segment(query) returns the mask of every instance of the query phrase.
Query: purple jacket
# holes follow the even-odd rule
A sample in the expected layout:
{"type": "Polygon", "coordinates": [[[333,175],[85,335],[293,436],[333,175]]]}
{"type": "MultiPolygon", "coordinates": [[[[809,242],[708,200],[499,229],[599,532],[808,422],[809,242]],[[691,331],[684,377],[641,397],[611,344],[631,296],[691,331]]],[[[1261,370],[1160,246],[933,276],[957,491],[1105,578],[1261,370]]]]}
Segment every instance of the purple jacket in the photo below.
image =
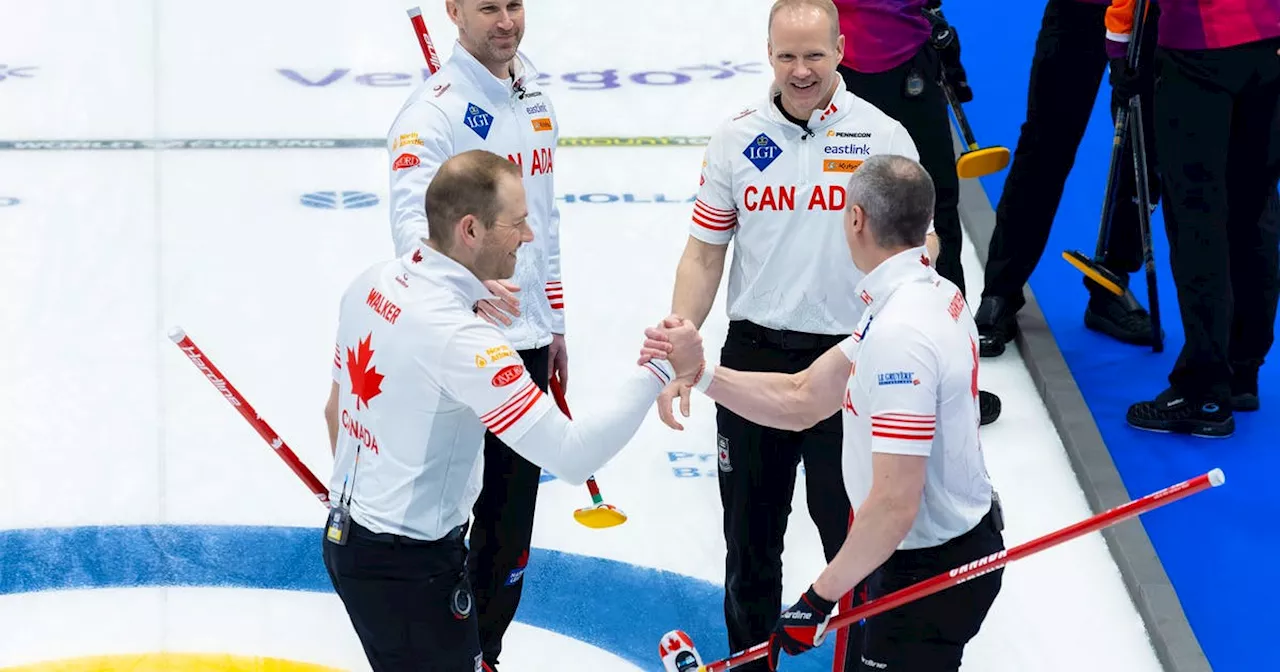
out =
{"type": "Polygon", "coordinates": [[[845,52],[842,65],[860,73],[874,73],[886,71],[898,66],[910,59],[931,36],[930,24],[922,13],[927,0],[834,0],[839,16],[840,31],[845,39],[845,52]]]}

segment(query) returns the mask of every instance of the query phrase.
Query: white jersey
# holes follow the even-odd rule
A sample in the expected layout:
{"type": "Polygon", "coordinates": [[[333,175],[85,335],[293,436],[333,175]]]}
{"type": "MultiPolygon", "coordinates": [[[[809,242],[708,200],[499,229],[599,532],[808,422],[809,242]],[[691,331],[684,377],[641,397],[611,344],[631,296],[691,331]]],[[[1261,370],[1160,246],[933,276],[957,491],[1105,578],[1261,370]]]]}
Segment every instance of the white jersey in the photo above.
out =
{"type": "Polygon", "coordinates": [[[534,240],[520,247],[512,281],[520,287],[520,316],[512,318],[512,325],[501,327],[519,351],[549,345],[553,334],[564,334],[564,303],[560,264],[559,213],[554,194],[554,156],[560,128],[550,98],[536,83],[538,73],[523,54],[516,55],[514,80],[499,80],[457,42],[452,55],[440,70],[416,88],[400,110],[386,138],[390,155],[391,230],[397,257],[405,254],[429,237],[424,202],[427,187],[443,161],[466,150],[483,149],[505,157],[521,166],[534,240]]]}
{"type": "Polygon", "coordinates": [[[707,148],[690,230],[692,237],[715,246],[735,242],[729,276],[727,302],[729,320],[747,320],[768,328],[832,335],[849,335],[865,307],[852,291],[863,276],[852,262],[842,224],[849,176],[868,156],[891,153],[918,160],[918,151],[904,126],[877,108],[847,91],[841,80],[828,107],[812,112],[806,130],[786,118],[774,103],[773,92],[756,107],[742,111],[715,131],[707,148]]]}
{"type": "Polygon", "coordinates": [[[339,395],[339,432],[329,489],[332,502],[344,494],[351,497],[351,518],[368,530],[436,540],[467,520],[481,488],[483,434],[489,429],[520,455],[570,483],[581,483],[624,446],[640,425],[656,396],[673,375],[665,360],[634,367],[632,375],[622,377],[612,410],[584,415],[572,424],[532,381],[517,351],[497,328],[472,313],[471,305],[488,292],[478,279],[464,267],[425,244],[405,256],[370,267],[354,280],[342,297],[332,373],[339,395]]]}
{"type": "Polygon", "coordinates": [[[979,439],[978,332],[962,293],[929,265],[924,246],[891,257],[866,276],[857,292],[869,307],[854,333],[839,346],[853,364],[842,405],[843,429],[842,475],[855,513],[872,489],[872,453],[927,456],[926,480],[918,515],[899,549],[933,547],[971,530],[991,510],[992,489],[979,439]]]}

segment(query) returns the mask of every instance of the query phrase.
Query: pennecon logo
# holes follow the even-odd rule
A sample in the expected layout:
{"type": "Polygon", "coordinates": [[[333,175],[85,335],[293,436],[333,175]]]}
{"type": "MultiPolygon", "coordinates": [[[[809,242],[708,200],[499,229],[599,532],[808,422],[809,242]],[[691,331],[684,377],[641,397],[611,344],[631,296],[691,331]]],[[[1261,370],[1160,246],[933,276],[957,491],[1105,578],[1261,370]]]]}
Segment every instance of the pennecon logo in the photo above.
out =
{"type": "Polygon", "coordinates": [[[374,193],[358,191],[320,191],[305,194],[300,198],[300,202],[303,206],[320,209],[356,209],[373,207],[379,203],[379,197],[374,193]]]}
{"type": "Polygon", "coordinates": [[[10,197],[0,196],[0,208],[7,207],[16,206],[21,203],[20,199],[14,197],[10,197]]]}

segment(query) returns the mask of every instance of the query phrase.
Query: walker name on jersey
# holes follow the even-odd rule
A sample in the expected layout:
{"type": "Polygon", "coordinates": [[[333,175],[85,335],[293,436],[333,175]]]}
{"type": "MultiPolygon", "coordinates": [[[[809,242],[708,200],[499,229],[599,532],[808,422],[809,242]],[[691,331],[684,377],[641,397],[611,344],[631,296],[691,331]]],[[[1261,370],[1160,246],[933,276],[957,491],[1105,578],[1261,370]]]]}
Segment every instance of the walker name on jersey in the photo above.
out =
{"type": "MultiPolygon", "coordinates": [[[[724,59],[717,64],[704,64],[680,66],[665,70],[649,70],[633,72],[617,68],[570,72],[561,74],[540,73],[534,82],[540,87],[552,87],[560,83],[568,84],[567,89],[573,91],[604,91],[632,85],[655,87],[680,86],[733,78],[739,75],[759,75],[767,73],[762,62],[735,63],[724,59]]],[[[305,87],[328,87],[334,85],[352,85],[375,88],[414,86],[432,76],[428,68],[408,72],[376,72],[352,74],[352,68],[333,68],[328,71],[284,68],[276,68],[277,73],[290,82],[305,87]]],[[[17,68],[21,73],[12,76],[31,77],[26,73],[36,68],[17,68]]]]}
{"type": "Polygon", "coordinates": [[[345,409],[342,409],[340,421],[343,428],[347,433],[361,443],[366,449],[370,450],[375,454],[379,453],[378,441],[375,434],[357,420],[345,409]]]}
{"type": "Polygon", "coordinates": [[[371,288],[366,301],[368,306],[378,315],[391,324],[395,326],[396,320],[401,313],[401,309],[394,303],[381,294],[376,288],[371,288]]]}
{"type": "Polygon", "coordinates": [[[527,171],[524,152],[517,154],[508,154],[508,160],[518,165],[521,169],[522,174],[527,177],[543,174],[549,174],[553,172],[553,149],[549,147],[534,148],[530,155],[527,171]]]}
{"type": "MultiPolygon", "coordinates": [[[[671,466],[673,477],[681,479],[696,478],[716,478],[721,471],[719,463],[720,456],[716,453],[699,453],[667,451],[668,462],[671,466]]],[[[800,474],[804,473],[803,462],[800,467],[800,474]]]]}
{"type": "Polygon", "coordinates": [[[763,186],[749,185],[743,191],[742,202],[747,211],[791,211],[799,209],[840,211],[845,207],[847,192],[842,185],[815,185],[810,190],[797,193],[797,186],[763,186]]]}

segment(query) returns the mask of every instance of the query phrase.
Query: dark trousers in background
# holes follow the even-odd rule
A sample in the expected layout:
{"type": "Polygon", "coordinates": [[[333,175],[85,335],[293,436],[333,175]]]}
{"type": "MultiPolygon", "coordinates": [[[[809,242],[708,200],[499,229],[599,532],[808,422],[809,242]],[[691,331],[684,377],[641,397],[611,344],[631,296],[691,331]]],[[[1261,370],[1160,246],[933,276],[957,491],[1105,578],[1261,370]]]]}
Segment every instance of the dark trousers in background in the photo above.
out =
{"type": "MultiPolygon", "coordinates": [[[[1108,63],[1105,48],[1105,6],[1071,0],[1050,0],[1046,5],[1030,71],[1026,115],[996,211],[996,220],[985,269],[983,297],[1005,298],[1011,313],[1024,306],[1023,289],[1044,253],[1069,173],[1089,121],[1108,63]]],[[[1122,276],[1137,271],[1142,265],[1142,246],[1135,195],[1134,171],[1131,150],[1124,153],[1115,201],[1116,205],[1102,265],[1122,276]]],[[[1156,175],[1156,147],[1154,142],[1152,100],[1142,100],[1149,174],[1156,175]]],[[[1158,8],[1152,4],[1144,31],[1142,48],[1149,64],[1155,48],[1158,8]]],[[[1072,224],[1096,235],[1102,212],[1097,219],[1072,224]]],[[[1091,255],[1094,245],[1087,245],[1084,250],[1091,255]]],[[[1112,101],[1113,121],[1117,101],[1112,101]]],[[[1159,191],[1150,194],[1155,203],[1159,191]]]]}
{"type": "Polygon", "coordinates": [[[334,588],[343,603],[374,672],[475,672],[480,651],[475,608],[463,617],[456,617],[452,607],[454,590],[465,581],[465,526],[457,527],[451,536],[435,541],[419,541],[395,535],[373,533],[352,520],[345,547],[323,540],[323,560],[334,588]]]}
{"type": "MultiPolygon", "coordinates": [[[[842,427],[839,413],[806,430],[797,432],[761,427],[717,404],[717,437],[719,480],[727,555],[726,559],[725,614],[730,650],[739,651],[767,640],[782,610],[782,562],[783,543],[792,503],[798,464],[804,460],[809,515],[818,529],[827,562],[834,558],[844,541],[850,523],[851,509],[843,483],[841,467],[842,427]]],[[[731,321],[719,361],[735,370],[792,373],[800,372],[845,337],[780,332],[743,321],[731,321]]],[[[860,626],[848,628],[847,670],[858,670],[860,626]]],[[[744,672],[767,670],[764,660],[741,667],[744,672]]],[[[840,602],[842,609],[849,609],[851,595],[840,602]]]]}
{"type": "MultiPolygon", "coordinates": [[[[956,672],[960,667],[964,647],[977,634],[1002,586],[1003,568],[868,619],[865,624],[863,656],[867,659],[859,670],[863,672],[956,672]]],[[[867,580],[868,597],[874,600],[1006,548],[1002,536],[989,512],[972,530],[941,545],[928,548],[895,551],[867,580]]]]}
{"type": "MultiPolygon", "coordinates": [[[[484,443],[484,469],[482,490],[474,506],[467,568],[475,594],[481,647],[485,662],[496,669],[504,635],[513,620],[520,600],[534,521],[536,500],[542,469],[516,453],[492,433],[486,431],[484,443]]],[[[536,349],[519,351],[524,366],[537,386],[545,392],[548,388],[549,368],[549,346],[536,349]]]]}
{"type": "Polygon", "coordinates": [[[958,211],[959,191],[952,132],[947,99],[939,83],[941,68],[940,57],[932,46],[925,44],[910,60],[895,68],[879,73],[861,73],[840,65],[839,70],[848,89],[902,124],[916,145],[921,164],[934,180],[936,196],[934,226],[939,241],[939,256],[935,265],[937,271],[963,291],[965,287],[961,258],[963,235],[958,211]],[[917,95],[908,95],[908,78],[914,74],[922,80],[923,88],[917,95]]]}
{"type": "Polygon", "coordinates": [[[1161,157],[1164,191],[1163,211],[1170,248],[1170,259],[1186,341],[1168,381],[1186,398],[1227,404],[1233,370],[1244,371],[1261,365],[1273,342],[1277,298],[1280,294],[1280,237],[1275,218],[1262,216],[1276,196],[1277,159],[1269,153],[1276,132],[1277,101],[1280,96],[1280,38],[1237,47],[1207,51],[1157,51],[1156,141],[1161,157]]]}

